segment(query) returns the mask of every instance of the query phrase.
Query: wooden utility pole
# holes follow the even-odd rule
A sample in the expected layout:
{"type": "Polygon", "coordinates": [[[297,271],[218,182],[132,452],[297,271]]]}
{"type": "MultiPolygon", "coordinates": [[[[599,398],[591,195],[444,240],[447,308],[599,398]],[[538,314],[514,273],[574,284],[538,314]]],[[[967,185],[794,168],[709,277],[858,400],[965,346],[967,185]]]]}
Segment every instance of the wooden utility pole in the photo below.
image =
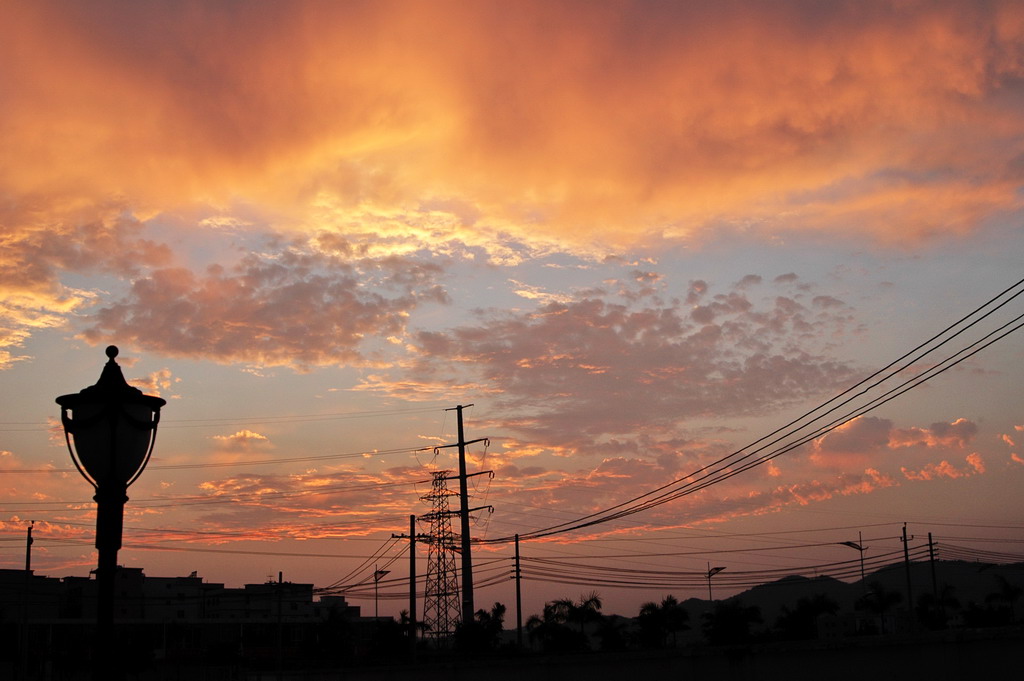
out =
{"type": "Polygon", "coordinates": [[[283,680],[283,623],[282,610],[283,588],[283,571],[279,571],[277,586],[277,628],[276,654],[277,660],[277,677],[278,681],[283,680]]]}
{"type": "Polygon", "coordinates": [[[909,551],[909,540],[914,538],[912,534],[908,540],[906,522],[903,526],[901,542],[903,543],[905,562],[906,588],[908,603],[908,614],[913,622],[913,616],[914,608],[909,551]]]}
{"type": "Polygon", "coordinates": [[[27,528],[25,564],[25,573],[28,574],[31,572],[31,548],[34,542],[32,535],[35,520],[32,520],[27,528]]]}
{"type": "MultiPolygon", "coordinates": [[[[408,608],[409,624],[409,637],[410,654],[415,658],[416,646],[416,630],[417,626],[416,613],[416,583],[417,577],[415,548],[417,536],[416,531],[416,515],[409,515],[410,526],[408,535],[391,534],[392,539],[410,539],[409,552],[410,556],[409,569],[409,604],[408,608]]],[[[419,535],[419,538],[429,541],[430,535],[419,535]]]]}
{"type": "Polygon", "coordinates": [[[409,537],[410,541],[409,586],[409,633],[410,655],[415,657],[416,647],[416,557],[415,548],[416,538],[415,515],[411,514],[409,518],[410,522],[409,537]]]}
{"type": "Polygon", "coordinates": [[[521,588],[521,573],[520,554],[519,533],[514,535],[515,543],[515,584],[516,606],[516,627],[517,646],[522,649],[522,611],[521,588]]]}

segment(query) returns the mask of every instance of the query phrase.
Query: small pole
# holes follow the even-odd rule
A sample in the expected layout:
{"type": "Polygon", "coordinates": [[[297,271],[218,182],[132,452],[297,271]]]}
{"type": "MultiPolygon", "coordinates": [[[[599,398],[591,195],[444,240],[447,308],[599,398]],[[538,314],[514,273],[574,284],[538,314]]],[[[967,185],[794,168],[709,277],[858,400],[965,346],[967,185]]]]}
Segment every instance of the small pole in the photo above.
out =
{"type": "Polygon", "coordinates": [[[283,586],[283,571],[279,571],[277,587],[277,676],[279,681],[283,678],[283,621],[282,608],[283,586]]]}
{"type": "Polygon", "coordinates": [[[409,533],[410,543],[409,591],[409,633],[410,655],[415,656],[416,648],[416,555],[415,550],[416,538],[415,515],[410,515],[410,529],[409,533]]]}
{"type": "Polygon", "coordinates": [[[908,614],[913,618],[913,597],[909,551],[909,539],[913,538],[912,534],[908,539],[906,523],[903,523],[902,539],[904,551],[905,563],[906,587],[908,602],[908,614]]]}
{"type": "Polygon", "coordinates": [[[522,616],[521,583],[521,573],[520,552],[519,533],[515,534],[515,577],[516,609],[517,646],[522,649],[522,616]]]}
{"type": "Polygon", "coordinates": [[[21,603],[21,627],[19,631],[19,642],[22,653],[21,666],[22,673],[28,675],[30,655],[29,648],[31,639],[28,628],[29,616],[29,610],[31,606],[31,591],[32,587],[31,564],[31,547],[34,541],[32,537],[33,519],[27,529],[24,581],[23,588],[20,595],[21,603]]]}
{"type": "Polygon", "coordinates": [[[31,573],[31,548],[34,542],[32,535],[34,525],[34,521],[33,519],[27,529],[25,565],[25,573],[31,573]]]}
{"type": "Polygon", "coordinates": [[[865,577],[864,558],[864,551],[865,549],[863,544],[862,533],[860,530],[858,533],[858,548],[860,556],[860,563],[862,584],[864,584],[865,577]]]}
{"type": "Polygon", "coordinates": [[[938,595],[935,560],[934,547],[932,535],[930,531],[928,534],[929,558],[931,570],[933,597],[937,604],[938,600],[938,595]]]}

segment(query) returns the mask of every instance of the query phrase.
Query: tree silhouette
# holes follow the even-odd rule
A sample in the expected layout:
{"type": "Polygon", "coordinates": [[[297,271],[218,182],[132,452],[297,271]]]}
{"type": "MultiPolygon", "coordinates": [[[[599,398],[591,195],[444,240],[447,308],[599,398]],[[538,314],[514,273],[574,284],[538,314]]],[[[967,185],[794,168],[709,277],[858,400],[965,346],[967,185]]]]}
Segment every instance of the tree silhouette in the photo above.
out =
{"type": "Polygon", "coordinates": [[[595,632],[600,642],[600,649],[605,652],[618,652],[626,650],[628,646],[628,638],[626,634],[626,619],[615,615],[603,617],[595,632]]]}
{"type": "Polygon", "coordinates": [[[954,595],[955,588],[948,584],[943,584],[939,589],[937,595],[930,593],[925,593],[918,599],[917,610],[918,619],[929,629],[933,630],[944,629],[947,625],[949,612],[960,609],[960,602],[954,595]]]}
{"type": "Polygon", "coordinates": [[[641,606],[637,619],[640,630],[640,642],[643,647],[654,648],[662,648],[667,646],[671,636],[671,645],[675,648],[677,632],[687,629],[689,616],[686,610],[682,607],[674,596],[668,594],[661,603],[651,602],[646,603],[641,606]]]}
{"type": "Polygon", "coordinates": [[[578,601],[567,598],[558,599],[549,603],[559,619],[564,622],[577,625],[580,632],[585,634],[585,626],[589,623],[601,620],[600,611],[602,607],[602,602],[596,591],[591,593],[582,595],[578,601]]]}
{"type": "Polygon", "coordinates": [[[864,609],[879,617],[880,630],[882,634],[886,633],[886,614],[896,605],[902,601],[902,594],[897,591],[888,591],[880,582],[874,581],[869,586],[869,592],[856,602],[859,609],[864,609]]]}
{"type": "Polygon", "coordinates": [[[736,644],[749,643],[753,638],[751,626],[762,622],[760,610],[757,606],[745,606],[738,600],[717,602],[712,612],[703,614],[704,621],[703,630],[710,644],[715,645],[736,644]]]}
{"type": "Polygon", "coordinates": [[[1021,587],[1008,581],[1003,575],[994,575],[998,583],[998,591],[986,595],[986,602],[995,605],[1002,604],[1008,615],[1009,623],[1015,623],[1015,605],[1024,591],[1021,587]]]}
{"type": "Polygon", "coordinates": [[[478,652],[494,650],[499,647],[506,608],[502,603],[495,602],[489,611],[481,609],[476,612],[473,621],[467,625],[460,625],[456,634],[456,644],[461,650],[478,652]]]}
{"type": "Polygon", "coordinates": [[[783,605],[782,612],[776,622],[776,628],[784,638],[794,640],[803,640],[815,638],[817,634],[817,626],[818,618],[823,615],[834,615],[839,609],[839,604],[824,594],[816,594],[808,598],[800,598],[793,609],[783,605]]]}
{"type": "Polygon", "coordinates": [[[531,640],[540,643],[546,652],[565,652],[587,649],[586,625],[591,622],[600,621],[602,603],[597,593],[584,594],[578,602],[568,598],[551,601],[545,604],[542,616],[533,615],[527,621],[525,625],[531,640]],[[579,626],[577,631],[569,625],[579,626]]]}

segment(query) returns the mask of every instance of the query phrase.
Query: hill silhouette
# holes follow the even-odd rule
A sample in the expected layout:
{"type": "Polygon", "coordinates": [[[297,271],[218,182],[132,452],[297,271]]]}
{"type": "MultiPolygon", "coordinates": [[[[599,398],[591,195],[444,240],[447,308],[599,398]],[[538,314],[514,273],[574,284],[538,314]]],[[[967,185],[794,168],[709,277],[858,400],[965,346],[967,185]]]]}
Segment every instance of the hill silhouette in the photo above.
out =
{"type": "MultiPolygon", "coordinates": [[[[904,562],[896,562],[867,575],[864,580],[848,583],[827,576],[809,577],[794,575],[757,586],[723,600],[759,608],[765,626],[773,625],[785,608],[792,608],[800,599],[823,595],[837,603],[841,612],[853,612],[857,603],[876,583],[902,597],[897,609],[906,610],[906,574],[904,562]]],[[[1024,563],[1005,564],[1001,565],[962,561],[935,561],[935,589],[941,590],[945,588],[956,598],[962,608],[986,606],[1002,588],[1001,578],[1011,585],[1024,589],[1024,563]]],[[[923,595],[933,593],[932,565],[926,562],[911,563],[910,578],[915,606],[923,595]]],[[[693,622],[699,622],[702,615],[712,609],[712,603],[704,599],[692,598],[682,602],[693,622]]]]}

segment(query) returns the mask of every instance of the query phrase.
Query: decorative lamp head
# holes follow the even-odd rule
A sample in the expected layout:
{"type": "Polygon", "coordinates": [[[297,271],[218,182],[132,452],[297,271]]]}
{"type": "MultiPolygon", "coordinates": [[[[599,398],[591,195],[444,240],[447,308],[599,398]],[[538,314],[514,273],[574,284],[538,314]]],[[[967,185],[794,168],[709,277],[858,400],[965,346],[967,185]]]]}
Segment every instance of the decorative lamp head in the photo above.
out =
{"type": "Polygon", "coordinates": [[[98,490],[102,487],[115,486],[126,488],[139,477],[152,453],[161,407],[167,404],[165,400],[156,396],[145,395],[138,389],[127,384],[120,367],[115,360],[119,348],[110,345],[106,350],[108,360],[97,383],[76,393],[61,396],[55,399],[61,408],[61,418],[72,459],[83,476],[98,490]]]}

